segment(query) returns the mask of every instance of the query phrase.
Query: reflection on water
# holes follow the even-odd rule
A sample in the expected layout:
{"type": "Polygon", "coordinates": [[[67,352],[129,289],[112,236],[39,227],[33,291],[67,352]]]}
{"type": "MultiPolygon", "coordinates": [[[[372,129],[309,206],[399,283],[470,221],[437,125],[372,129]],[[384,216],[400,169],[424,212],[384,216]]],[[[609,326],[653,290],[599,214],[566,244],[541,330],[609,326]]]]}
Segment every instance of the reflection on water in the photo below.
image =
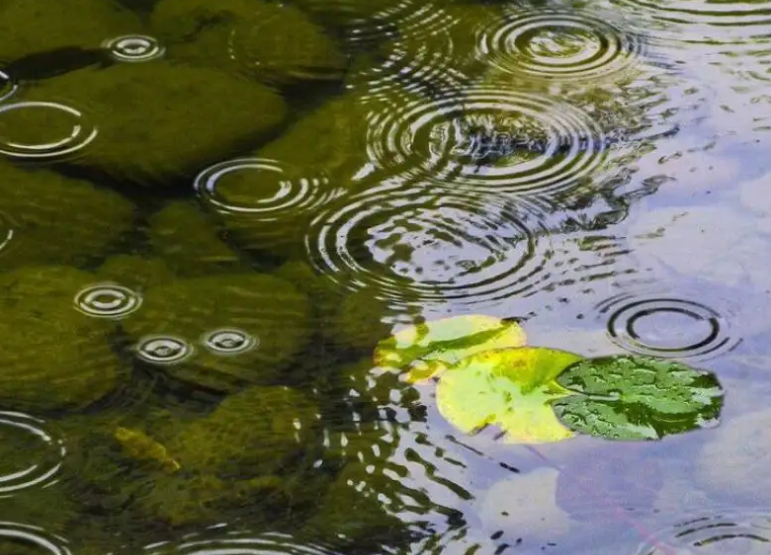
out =
{"type": "Polygon", "coordinates": [[[293,0],[284,4],[255,0],[70,0],[30,0],[0,5],[0,336],[0,553],[107,554],[482,554],[517,553],[677,555],[707,553],[769,553],[768,517],[755,510],[771,501],[766,469],[771,456],[765,400],[771,390],[768,345],[771,274],[763,256],[771,244],[771,166],[768,160],[771,9],[766,1],[642,0],[563,1],[407,0],[293,0]]]}

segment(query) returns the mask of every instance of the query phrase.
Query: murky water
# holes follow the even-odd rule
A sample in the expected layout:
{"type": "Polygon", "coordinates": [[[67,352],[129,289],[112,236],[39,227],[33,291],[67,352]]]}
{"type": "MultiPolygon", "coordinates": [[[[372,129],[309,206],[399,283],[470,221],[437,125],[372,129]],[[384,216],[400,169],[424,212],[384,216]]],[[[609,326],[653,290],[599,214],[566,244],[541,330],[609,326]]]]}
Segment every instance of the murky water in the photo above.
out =
{"type": "Polygon", "coordinates": [[[286,0],[8,0],[0,5],[0,391],[0,553],[12,555],[398,554],[477,555],[508,553],[650,555],[771,554],[770,326],[771,162],[771,4],[764,0],[718,1],[286,0]],[[611,370],[570,380],[599,390],[576,402],[551,356],[611,370]],[[626,375],[614,374],[608,360],[650,361],[626,375]]]}

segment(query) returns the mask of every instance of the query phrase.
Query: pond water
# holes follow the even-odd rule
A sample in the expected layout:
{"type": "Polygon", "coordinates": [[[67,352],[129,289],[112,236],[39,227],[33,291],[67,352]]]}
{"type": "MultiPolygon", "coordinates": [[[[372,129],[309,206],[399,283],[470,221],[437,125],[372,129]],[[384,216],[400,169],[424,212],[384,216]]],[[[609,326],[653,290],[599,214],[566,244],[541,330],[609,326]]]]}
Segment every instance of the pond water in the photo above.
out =
{"type": "Polygon", "coordinates": [[[650,555],[771,554],[771,321],[771,267],[763,257],[771,248],[771,5],[767,0],[565,0],[1,0],[0,5],[0,465],[0,555],[523,554],[650,555]]]}

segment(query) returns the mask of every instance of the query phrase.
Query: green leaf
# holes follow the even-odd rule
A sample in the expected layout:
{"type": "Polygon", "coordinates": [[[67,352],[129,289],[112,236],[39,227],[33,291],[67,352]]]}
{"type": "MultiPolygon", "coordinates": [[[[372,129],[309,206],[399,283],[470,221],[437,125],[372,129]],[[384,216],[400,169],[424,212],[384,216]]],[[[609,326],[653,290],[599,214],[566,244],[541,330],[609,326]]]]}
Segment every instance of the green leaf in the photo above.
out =
{"type": "Polygon", "coordinates": [[[621,355],[582,360],[566,368],[556,381],[574,394],[552,402],[553,409],[562,422],[575,431],[614,440],[652,440],[717,424],[723,404],[724,391],[714,375],[674,361],[664,361],[642,356],[621,355]]]}
{"type": "Polygon", "coordinates": [[[484,351],[521,346],[525,344],[525,333],[517,323],[493,317],[481,315],[468,315],[437,320],[407,327],[390,337],[379,342],[374,353],[374,361],[377,366],[408,370],[407,381],[413,383],[433,377],[464,358],[484,351]]]}
{"type": "Polygon", "coordinates": [[[551,402],[570,393],[556,382],[555,378],[568,366],[583,359],[578,355],[562,351],[535,347],[525,347],[487,351],[468,356],[450,368],[440,377],[436,392],[438,409],[447,420],[465,433],[473,433],[488,425],[497,425],[505,434],[505,440],[509,443],[542,443],[560,441],[571,437],[576,434],[561,423],[551,408],[551,402]]]}

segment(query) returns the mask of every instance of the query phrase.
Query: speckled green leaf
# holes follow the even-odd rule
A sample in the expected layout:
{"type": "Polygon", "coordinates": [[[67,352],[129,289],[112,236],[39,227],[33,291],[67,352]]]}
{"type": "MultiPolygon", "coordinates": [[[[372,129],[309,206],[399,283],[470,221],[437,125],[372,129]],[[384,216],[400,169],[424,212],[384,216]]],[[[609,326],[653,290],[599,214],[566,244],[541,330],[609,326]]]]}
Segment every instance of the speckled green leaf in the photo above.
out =
{"type": "Polygon", "coordinates": [[[658,360],[646,357],[625,355],[588,359],[569,366],[557,379],[558,383],[575,394],[555,401],[552,406],[562,422],[575,431],[614,440],[651,440],[715,425],[719,419],[724,393],[719,381],[713,374],[695,369],[679,362],[658,360]]]}

